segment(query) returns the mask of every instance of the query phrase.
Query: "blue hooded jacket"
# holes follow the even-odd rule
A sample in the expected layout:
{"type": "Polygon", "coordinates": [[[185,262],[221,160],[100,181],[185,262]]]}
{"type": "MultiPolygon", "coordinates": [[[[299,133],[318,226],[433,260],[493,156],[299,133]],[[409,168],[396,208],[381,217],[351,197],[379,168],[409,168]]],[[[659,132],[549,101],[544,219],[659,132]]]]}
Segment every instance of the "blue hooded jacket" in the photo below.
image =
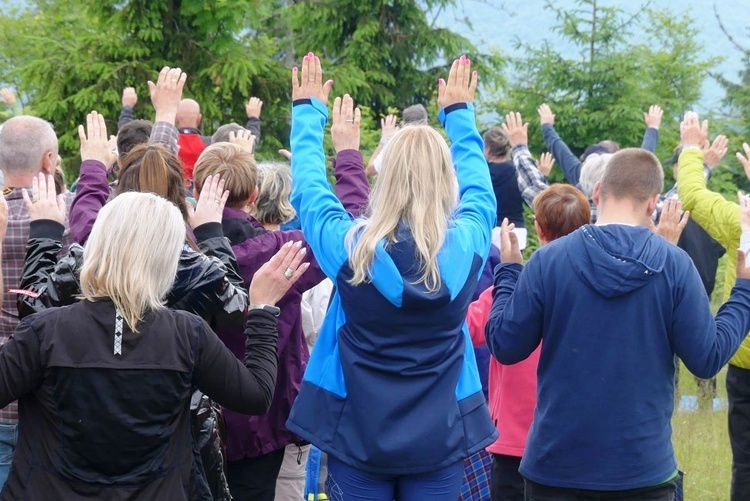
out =
{"type": "Polygon", "coordinates": [[[463,460],[493,442],[497,434],[487,409],[465,320],[467,311],[490,247],[491,231],[495,224],[496,204],[471,104],[459,103],[441,111],[440,117],[450,138],[460,193],[459,206],[437,258],[442,280],[440,291],[429,293],[419,281],[420,273],[411,231],[404,222],[397,228],[396,243],[379,242],[371,271],[371,282],[352,287],[346,236],[355,223],[327,187],[322,139],[327,118],[327,108],[314,99],[294,102],[291,139],[293,188],[291,200],[299,215],[303,232],[324,272],[336,283],[336,290],[286,427],[349,466],[374,473],[400,476],[433,471],[463,460]]]}
{"type": "Polygon", "coordinates": [[[493,355],[504,365],[525,360],[543,340],[538,372],[538,393],[537,406],[520,472],[533,482],[554,487],[607,491],[634,489],[659,485],[674,476],[676,465],[671,439],[671,422],[674,398],[674,354],[678,355],[693,374],[706,378],[715,375],[735,352],[750,327],[750,280],[738,280],[732,295],[714,320],[709,302],[695,267],[685,252],[644,227],[613,224],[600,226],[588,225],[538,250],[525,266],[505,263],[497,267],[493,304],[486,330],[487,342],[493,355]]]}

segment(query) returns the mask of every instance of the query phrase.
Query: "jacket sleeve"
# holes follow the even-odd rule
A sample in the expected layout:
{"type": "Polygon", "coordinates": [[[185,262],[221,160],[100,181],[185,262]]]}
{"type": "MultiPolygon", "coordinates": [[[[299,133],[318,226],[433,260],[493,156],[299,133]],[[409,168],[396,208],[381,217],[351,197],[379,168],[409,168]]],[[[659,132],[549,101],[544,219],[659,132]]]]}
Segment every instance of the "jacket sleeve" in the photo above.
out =
{"type": "Polygon", "coordinates": [[[697,149],[689,149],[682,152],[679,158],[678,181],[678,194],[684,210],[689,210],[691,218],[704,228],[709,235],[720,243],[725,249],[732,250],[738,247],[741,232],[740,221],[740,208],[738,204],[726,200],[722,195],[708,190],[704,174],[703,153],[697,149]]]}
{"type": "Polygon", "coordinates": [[[292,158],[291,166],[293,181],[291,201],[299,216],[302,230],[321,268],[328,277],[335,278],[344,262],[348,259],[345,243],[346,235],[354,223],[340,201],[329,188],[326,172],[326,165],[323,147],[324,131],[328,115],[327,107],[321,102],[314,98],[299,100],[293,102],[291,138],[292,158]]]}
{"type": "Polygon", "coordinates": [[[261,122],[260,118],[252,117],[248,117],[245,128],[251,132],[255,137],[255,144],[254,149],[257,149],[257,145],[260,143],[261,137],[261,122]]]}
{"type": "Polygon", "coordinates": [[[527,146],[519,144],[512,148],[511,153],[511,157],[516,170],[517,182],[520,191],[525,202],[534,210],[533,203],[536,196],[550,186],[546,178],[539,170],[535,163],[527,146]]]}
{"type": "Polygon", "coordinates": [[[151,134],[149,139],[149,143],[154,143],[163,145],[165,147],[175,155],[177,155],[179,151],[178,140],[179,142],[179,131],[172,123],[166,122],[157,122],[153,125],[151,134]]]}
{"type": "Polygon", "coordinates": [[[471,339],[474,347],[482,346],[486,344],[485,333],[485,327],[487,323],[492,303],[492,288],[490,287],[483,292],[478,299],[470,304],[467,314],[467,324],[471,339]]]}
{"type": "Polygon", "coordinates": [[[356,150],[342,150],[336,157],[333,162],[336,183],[334,189],[337,197],[343,205],[345,209],[356,217],[358,217],[366,210],[369,198],[370,189],[370,185],[365,172],[364,160],[360,152],[356,150]]]}
{"type": "Polygon", "coordinates": [[[248,298],[235,256],[228,239],[224,237],[220,223],[208,223],[193,229],[200,250],[204,255],[202,266],[206,267],[206,276],[217,277],[212,281],[213,285],[202,299],[187,298],[184,309],[190,311],[197,306],[196,302],[201,303],[200,308],[206,310],[204,317],[214,317],[218,326],[231,325],[239,325],[244,321],[247,309],[248,298]]]}
{"type": "Polygon", "coordinates": [[[126,124],[133,120],[133,108],[129,106],[124,106],[121,110],[118,121],[118,132],[126,124]]]}
{"type": "Polygon", "coordinates": [[[270,407],[273,398],[277,374],[277,343],[278,331],[276,318],[269,313],[261,310],[250,310],[245,325],[245,349],[244,366],[221,341],[205,322],[201,323],[202,332],[198,333],[198,346],[195,369],[195,381],[199,389],[224,407],[239,413],[251,415],[265,414],[270,407]]]}
{"type": "Polygon", "coordinates": [[[27,321],[21,321],[16,328],[12,336],[0,348],[0,406],[4,407],[36,389],[43,383],[44,375],[40,353],[40,340],[38,335],[27,321]]]}
{"type": "Polygon", "coordinates": [[[659,134],[659,130],[655,128],[650,127],[646,129],[642,143],[641,148],[655,153],[658,145],[659,134]]]}
{"type": "Polygon", "coordinates": [[[575,156],[565,142],[559,136],[552,125],[545,123],[542,127],[544,141],[548,149],[553,155],[562,170],[566,180],[573,186],[577,186],[580,180],[581,164],[579,158],[575,156]]]}
{"type": "Polygon", "coordinates": [[[685,278],[678,291],[677,302],[673,316],[672,331],[672,349],[683,361],[690,372],[701,378],[710,378],[717,374],[735,353],[750,330],[750,279],[738,279],[729,298],[720,308],[715,319],[711,313],[709,301],[696,270],[689,262],[683,274],[685,278]]]}
{"type": "Polygon", "coordinates": [[[46,309],[75,303],[80,292],[79,272],[82,261],[83,249],[75,243],[71,246],[67,255],[58,260],[57,256],[62,247],[61,243],[64,227],[55,221],[39,220],[30,222],[30,234],[17,297],[17,306],[19,319],[46,309]]]}
{"type": "Polygon", "coordinates": [[[464,238],[472,244],[473,251],[486,260],[491,242],[491,233],[497,221],[497,204],[484,153],[483,141],[476,127],[474,108],[471,103],[457,103],[440,110],[439,118],[444,127],[451,142],[451,151],[458,183],[460,200],[455,224],[456,228],[465,232],[464,238]]]}
{"type": "Polygon", "coordinates": [[[521,265],[509,263],[500,265],[496,271],[493,301],[485,332],[487,345],[491,353],[501,364],[510,365],[523,361],[531,355],[541,342],[543,329],[543,304],[537,292],[542,277],[538,267],[538,260],[534,255],[525,268],[521,265]]]}
{"type": "Polygon", "coordinates": [[[87,160],[82,163],[75,197],[69,211],[69,217],[70,231],[74,241],[84,245],[90,233],[99,211],[107,202],[111,193],[107,178],[107,167],[97,160],[87,160]]]}

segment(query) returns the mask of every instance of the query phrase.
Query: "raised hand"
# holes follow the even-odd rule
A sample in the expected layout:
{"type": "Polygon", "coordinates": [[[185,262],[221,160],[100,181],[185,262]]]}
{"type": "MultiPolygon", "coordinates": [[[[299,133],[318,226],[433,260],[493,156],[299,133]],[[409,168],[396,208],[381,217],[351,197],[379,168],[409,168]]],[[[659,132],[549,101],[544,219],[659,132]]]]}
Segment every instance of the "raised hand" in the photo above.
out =
{"type": "Polygon", "coordinates": [[[677,245],[680,237],[689,219],[689,210],[684,213],[681,211],[682,205],[680,201],[675,199],[669,199],[665,201],[658,226],[656,232],[672,244],[677,245]]]}
{"type": "Polygon", "coordinates": [[[138,98],[134,87],[126,87],[122,93],[122,107],[129,107],[133,108],[137,104],[138,98]]]}
{"type": "Polygon", "coordinates": [[[314,98],[320,101],[324,104],[327,104],[330,91],[333,84],[332,80],[323,81],[323,72],[319,58],[311,52],[304,56],[300,72],[296,66],[292,70],[292,95],[293,101],[303,99],[314,98]],[[298,74],[301,73],[301,83],[298,74]]]}
{"type": "Polygon", "coordinates": [[[278,152],[278,154],[285,158],[287,160],[291,162],[292,158],[292,155],[290,151],[286,149],[279,149],[278,152]]]}
{"type": "Polygon", "coordinates": [[[745,153],[744,157],[741,153],[737,152],[736,156],[742,165],[745,172],[747,178],[750,179],[750,145],[747,143],[743,143],[743,149],[745,153]]]}
{"type": "Polygon", "coordinates": [[[253,154],[255,145],[256,138],[251,131],[244,129],[236,131],[236,134],[233,130],[229,134],[229,142],[237,145],[248,152],[253,154]]]}
{"type": "Polygon", "coordinates": [[[553,156],[550,152],[546,152],[541,155],[537,166],[539,170],[545,177],[549,177],[552,169],[555,163],[555,160],[553,156]]]}
{"type": "Polygon", "coordinates": [[[712,144],[704,150],[704,161],[710,169],[713,169],[720,164],[727,152],[728,141],[727,137],[723,135],[719,135],[714,140],[712,144]]]}
{"type": "Polygon", "coordinates": [[[306,254],[306,248],[298,241],[285,243],[278,252],[254,274],[248,293],[248,297],[250,304],[258,305],[262,304],[275,305],[298,280],[309,267],[309,262],[302,262],[306,254]]]}
{"type": "Polygon", "coordinates": [[[65,221],[67,209],[63,195],[56,195],[54,177],[53,175],[46,175],[42,172],[32,178],[32,193],[31,198],[26,188],[22,189],[22,195],[30,216],[30,221],[41,220],[52,220],[61,224],[65,221]]]}
{"type": "Polygon", "coordinates": [[[685,114],[683,121],[680,125],[681,141],[684,147],[695,146],[702,148],[707,141],[708,133],[708,121],[704,120],[702,124],[699,122],[699,118],[697,113],[690,111],[685,114]]]}
{"type": "Polygon", "coordinates": [[[355,109],[353,100],[349,94],[345,94],[343,98],[337,97],[334,101],[332,113],[332,117],[331,136],[334,148],[337,154],[342,151],[347,150],[359,150],[360,142],[360,129],[361,113],[359,108],[355,109]]]}
{"type": "Polygon", "coordinates": [[[438,104],[440,109],[458,103],[473,103],[476,89],[478,82],[478,75],[477,71],[471,71],[471,62],[466,56],[462,56],[453,62],[447,82],[441,78],[439,81],[438,96],[438,104]]]}
{"type": "Polygon", "coordinates": [[[649,111],[644,113],[644,120],[647,128],[653,128],[658,130],[661,126],[663,115],[663,110],[657,105],[652,105],[649,109],[649,111]]]}
{"type": "Polygon", "coordinates": [[[5,104],[10,106],[16,103],[16,97],[12,89],[8,88],[0,88],[0,96],[5,104]]]}
{"type": "Polygon", "coordinates": [[[80,152],[82,161],[91,160],[96,160],[108,167],[114,163],[116,157],[107,134],[106,122],[103,116],[95,111],[93,111],[87,115],[87,125],[85,131],[83,125],[79,125],[78,130],[79,138],[81,142],[80,152]]]}
{"type": "Polygon", "coordinates": [[[261,113],[263,104],[263,101],[256,97],[251,97],[246,105],[246,114],[248,118],[260,118],[261,113]]]}
{"type": "Polygon", "coordinates": [[[386,118],[381,118],[381,143],[383,142],[387,143],[393,136],[397,131],[397,116],[390,114],[385,117],[386,118]]]}
{"type": "Polygon", "coordinates": [[[183,72],[178,68],[170,68],[165,66],[160,73],[156,83],[148,80],[148,84],[152,103],[156,112],[155,122],[163,121],[173,124],[181,100],[184,87],[187,78],[187,74],[183,72]]]}
{"type": "Polygon", "coordinates": [[[501,263],[514,263],[523,264],[523,258],[520,249],[517,235],[512,231],[515,229],[515,225],[511,223],[509,224],[508,219],[504,217],[501,227],[501,263]]]}
{"type": "Polygon", "coordinates": [[[502,129],[509,141],[512,147],[513,147],[519,144],[528,144],[528,123],[524,124],[520,113],[516,112],[511,112],[505,116],[506,120],[501,126],[502,129]]]}
{"type": "Polygon", "coordinates": [[[229,195],[229,191],[224,190],[225,181],[218,174],[216,175],[209,175],[205,180],[196,207],[189,215],[189,224],[193,228],[209,223],[221,223],[224,208],[229,195]]]}
{"type": "Polygon", "coordinates": [[[750,232],[750,196],[746,195],[739,191],[738,194],[739,203],[741,210],[741,229],[743,233],[750,232]]]}
{"type": "Polygon", "coordinates": [[[538,115],[539,113],[540,121],[542,126],[546,124],[554,125],[555,119],[555,115],[547,104],[543,104],[537,109],[538,115]]]}

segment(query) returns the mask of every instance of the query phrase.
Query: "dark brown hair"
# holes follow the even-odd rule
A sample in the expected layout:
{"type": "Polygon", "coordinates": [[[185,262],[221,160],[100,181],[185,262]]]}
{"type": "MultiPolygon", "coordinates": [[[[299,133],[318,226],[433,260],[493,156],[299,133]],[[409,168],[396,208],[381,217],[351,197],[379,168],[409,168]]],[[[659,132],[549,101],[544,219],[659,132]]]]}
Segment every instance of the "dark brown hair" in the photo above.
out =
{"type": "Polygon", "coordinates": [[[153,126],[151,122],[146,120],[132,120],[124,125],[118,132],[117,137],[117,148],[120,159],[124,159],[127,154],[135,147],[142,144],[148,143],[153,126]]]}
{"type": "Polygon", "coordinates": [[[536,221],[547,240],[551,241],[569,234],[584,225],[590,223],[590,207],[588,201],[581,191],[572,186],[563,184],[554,184],[540,193],[534,200],[534,206],[536,221]]]}

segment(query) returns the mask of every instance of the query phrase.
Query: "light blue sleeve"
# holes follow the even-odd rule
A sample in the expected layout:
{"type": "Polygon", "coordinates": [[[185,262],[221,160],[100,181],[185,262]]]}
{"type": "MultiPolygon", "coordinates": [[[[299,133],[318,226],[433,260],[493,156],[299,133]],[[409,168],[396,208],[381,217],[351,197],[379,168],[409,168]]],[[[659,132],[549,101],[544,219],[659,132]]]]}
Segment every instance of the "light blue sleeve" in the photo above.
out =
{"type": "Polygon", "coordinates": [[[302,231],[318,262],[325,274],[334,281],[341,267],[348,258],[345,246],[346,234],[354,223],[342,204],[331,191],[327,180],[325,155],[323,147],[324,132],[328,116],[327,106],[314,98],[294,102],[292,112],[291,147],[292,156],[291,167],[293,183],[291,198],[291,202],[299,216],[302,231]]]}
{"type": "Polygon", "coordinates": [[[439,116],[451,142],[451,151],[458,181],[460,200],[453,231],[462,233],[463,237],[470,240],[472,251],[486,261],[491,241],[491,234],[497,219],[497,205],[484,152],[484,145],[476,126],[473,104],[467,103],[457,103],[441,110],[439,116]]]}

